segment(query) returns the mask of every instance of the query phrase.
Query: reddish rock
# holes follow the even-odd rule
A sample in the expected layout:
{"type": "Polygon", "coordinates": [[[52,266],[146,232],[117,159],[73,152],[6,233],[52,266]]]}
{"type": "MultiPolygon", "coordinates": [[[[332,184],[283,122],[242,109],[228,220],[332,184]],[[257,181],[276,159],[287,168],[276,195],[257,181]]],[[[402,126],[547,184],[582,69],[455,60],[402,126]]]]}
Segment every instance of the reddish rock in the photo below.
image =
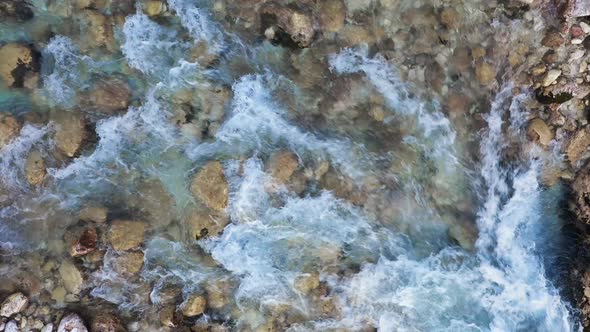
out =
{"type": "Polygon", "coordinates": [[[542,45],[548,47],[553,48],[558,47],[564,43],[564,39],[558,32],[554,31],[548,31],[545,36],[542,40],[542,45]]]}
{"type": "Polygon", "coordinates": [[[96,250],[97,246],[98,238],[97,233],[95,228],[88,228],[83,231],[78,239],[71,248],[70,254],[74,257],[85,255],[96,250]]]}
{"type": "Polygon", "coordinates": [[[573,38],[579,38],[584,36],[584,32],[582,28],[578,25],[574,24],[570,29],[570,33],[573,38]]]}

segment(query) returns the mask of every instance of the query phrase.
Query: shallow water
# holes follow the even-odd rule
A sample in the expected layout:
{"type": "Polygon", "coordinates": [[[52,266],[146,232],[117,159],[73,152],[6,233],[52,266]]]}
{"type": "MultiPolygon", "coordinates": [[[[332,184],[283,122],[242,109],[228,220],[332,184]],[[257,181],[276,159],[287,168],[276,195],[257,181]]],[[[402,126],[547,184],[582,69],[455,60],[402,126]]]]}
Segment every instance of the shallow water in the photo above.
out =
{"type": "Polygon", "coordinates": [[[233,331],[367,331],[579,331],[575,311],[559,291],[566,286],[559,276],[554,258],[565,252],[558,204],[564,195],[558,184],[551,188],[541,183],[542,164],[559,158],[527,142],[524,128],[530,95],[526,90],[516,93],[512,76],[520,67],[505,69],[501,61],[514,43],[537,40],[540,13],[531,9],[528,18],[511,21],[478,0],[457,6],[463,21],[437,37],[448,41],[432,43],[428,34],[431,16],[454,2],[430,1],[383,2],[349,17],[376,34],[398,37],[409,30],[416,43],[375,50],[373,41],[345,42],[329,34],[306,50],[290,49],[251,36],[220,12],[223,2],[168,0],[168,14],[150,18],[141,11],[120,14],[107,7],[98,11],[113,19],[112,41],[96,46],[72,13],[63,14],[63,8],[74,8],[70,2],[36,0],[34,21],[0,25],[0,41],[31,41],[41,54],[41,82],[35,89],[0,88],[1,111],[13,114],[24,124],[17,137],[0,150],[0,183],[7,193],[0,215],[3,280],[19,279],[25,273],[38,282],[39,296],[24,288],[37,302],[92,314],[114,309],[134,331],[166,331],[181,327],[163,326],[158,315],[166,307],[180,308],[190,294],[207,294],[209,305],[204,315],[182,318],[177,325],[220,324],[233,331]],[[146,237],[135,251],[144,253],[141,271],[129,275],[116,270],[118,253],[107,240],[110,225],[117,219],[146,221],[146,237]],[[100,258],[70,257],[64,234],[89,224],[78,217],[81,208],[102,204],[109,210],[106,224],[98,225],[100,258]],[[227,207],[215,212],[191,192],[191,180],[210,160],[220,161],[228,187],[227,207]],[[498,79],[496,86],[482,89],[473,75],[459,74],[453,56],[461,46],[487,45],[498,79]],[[55,154],[59,112],[81,113],[93,134],[72,158],[55,154]],[[87,95],[108,78],[118,78],[131,88],[130,105],[126,110],[108,113],[96,109],[87,95]],[[61,301],[54,298],[55,289],[66,284],[56,268],[71,260],[83,274],[82,290],[61,301]],[[229,219],[221,233],[195,238],[189,219],[194,212],[229,219]],[[291,151],[298,167],[287,181],[276,181],[270,161],[278,151],[291,151]],[[41,152],[48,174],[39,187],[26,182],[26,159],[33,150],[41,152]],[[443,68],[436,79],[420,79],[413,66],[420,60],[443,68]],[[475,101],[468,107],[452,110],[444,103],[451,89],[475,101]],[[432,51],[432,63],[417,55],[432,51]],[[206,50],[196,57],[193,52],[204,44],[206,50]],[[41,26],[49,26],[50,34],[38,33],[41,26]],[[372,24],[362,22],[372,15],[372,24]]]}

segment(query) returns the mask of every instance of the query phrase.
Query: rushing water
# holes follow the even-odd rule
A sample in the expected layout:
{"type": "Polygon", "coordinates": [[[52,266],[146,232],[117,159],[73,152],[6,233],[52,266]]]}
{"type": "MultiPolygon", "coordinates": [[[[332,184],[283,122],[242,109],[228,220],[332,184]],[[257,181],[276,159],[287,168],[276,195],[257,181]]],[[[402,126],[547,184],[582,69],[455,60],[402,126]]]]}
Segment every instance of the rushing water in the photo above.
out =
{"type": "MultiPolygon", "coordinates": [[[[110,207],[109,221],[117,216],[144,218],[150,223],[142,249],[145,262],[138,278],[121,276],[111,267],[118,254],[104,243],[105,257],[94,268],[86,261],[76,263],[85,269],[85,306],[113,305],[139,331],[164,330],[155,314],[166,303],[165,290],[174,285],[185,296],[208,289],[217,282],[230,285],[228,304],[208,311],[199,321],[224,323],[231,330],[269,329],[300,331],[364,330],[372,327],[384,331],[578,331],[574,312],[558,290],[563,287],[553,270],[562,240],[559,214],[560,188],[547,188],[540,183],[543,160],[554,157],[525,141],[526,92],[515,96],[510,81],[498,88],[483,115],[483,129],[461,135],[435,95],[406,80],[394,63],[363,45],[340,47],[326,55],[328,81],[349,80],[356,84],[349,92],[352,99],[381,98],[385,114],[382,123],[338,128],[304,120],[318,95],[300,85],[283,62],[289,51],[265,42],[246,41],[223,27],[210,12],[210,4],[204,1],[168,0],[168,8],[178,14],[164,23],[139,12],[125,17],[122,29],[114,31],[121,50],[114,57],[82,50],[77,36],[54,35],[42,47],[42,85],[25,97],[35,104],[34,112],[50,115],[58,111],[86,112],[96,134],[96,142],[67,163],[53,155],[55,122],[25,124],[17,137],[0,150],[0,180],[11,199],[1,208],[0,237],[6,264],[16,264],[12,272],[4,265],[5,278],[16,278],[20,270],[39,273],[43,288],[50,292],[60,278],[38,268],[39,262],[65,260],[61,238],[68,227],[78,222],[76,215],[83,206],[97,203],[110,207]],[[194,241],[184,219],[200,206],[190,192],[190,182],[196,172],[211,159],[221,161],[230,192],[226,212],[230,221],[220,235],[194,241]],[[97,77],[124,76],[131,87],[134,101],[126,112],[108,115],[80,109],[77,95],[91,88],[97,77]],[[265,165],[270,155],[279,150],[291,150],[308,175],[302,190],[275,181],[265,165]],[[203,107],[192,111],[197,118],[208,108],[209,134],[196,136],[190,126],[174,123],[187,92],[189,102],[203,107]],[[41,187],[29,186],[25,179],[26,158],[35,149],[47,159],[48,176],[41,187]],[[343,195],[313,174],[326,161],[332,175],[350,189],[343,195]],[[208,53],[218,59],[214,67],[191,61],[191,48],[205,42],[208,53]],[[320,283],[311,292],[300,289],[298,281],[318,275],[320,283]],[[380,136],[374,132],[392,129],[396,134],[380,136]],[[520,147],[514,158],[506,155],[515,145],[520,147]],[[474,135],[480,152],[470,150],[474,135]],[[228,100],[214,97],[227,92],[228,100]]],[[[10,96],[1,109],[19,116],[20,92],[6,88],[0,94],[10,96]]],[[[46,20],[59,22],[52,6],[35,0],[35,11],[46,20]]],[[[1,39],[18,40],[18,27],[7,25],[1,39]]],[[[74,300],[65,306],[78,307],[74,300]]]]}

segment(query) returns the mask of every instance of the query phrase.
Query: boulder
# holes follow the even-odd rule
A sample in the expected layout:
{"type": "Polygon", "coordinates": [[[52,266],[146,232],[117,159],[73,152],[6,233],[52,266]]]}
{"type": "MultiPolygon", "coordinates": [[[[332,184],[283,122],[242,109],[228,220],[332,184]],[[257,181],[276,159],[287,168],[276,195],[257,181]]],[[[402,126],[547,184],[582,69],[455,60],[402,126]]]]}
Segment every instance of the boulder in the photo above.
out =
{"type": "Polygon", "coordinates": [[[205,297],[201,295],[197,295],[193,294],[188,297],[183,303],[181,307],[182,307],[182,314],[186,317],[192,317],[200,315],[205,312],[207,306],[207,302],[205,297]]]}
{"type": "Polygon", "coordinates": [[[61,320],[58,327],[57,332],[88,332],[88,330],[84,324],[83,320],[75,313],[71,313],[64,316],[61,320]]]}
{"type": "Polygon", "coordinates": [[[123,325],[120,319],[114,315],[107,313],[98,313],[92,320],[90,327],[90,332],[126,332],[127,330],[123,325]]]}
{"type": "Polygon", "coordinates": [[[313,18],[309,14],[302,11],[273,2],[269,2],[262,6],[260,10],[262,27],[266,37],[279,44],[286,46],[304,48],[309,47],[312,42],[316,32],[314,26],[313,18]],[[272,28],[272,34],[265,32],[272,28]]]}
{"type": "Polygon", "coordinates": [[[89,222],[100,223],[105,223],[107,219],[107,215],[108,211],[105,207],[99,206],[87,206],[81,210],[79,214],[79,219],[83,221],[89,222]]]}
{"type": "Polygon", "coordinates": [[[544,146],[547,146],[552,139],[554,138],[554,134],[550,127],[543,120],[539,118],[535,118],[530,122],[528,126],[527,133],[530,138],[534,140],[538,140],[539,143],[544,146]]]}
{"type": "Polygon", "coordinates": [[[294,153],[287,151],[280,151],[272,154],[267,164],[267,168],[270,172],[275,180],[281,183],[286,183],[291,177],[298,168],[299,166],[299,162],[298,158],[294,153]]]}
{"type": "Polygon", "coordinates": [[[143,243],[145,234],[145,223],[139,221],[119,220],[115,220],[111,225],[108,237],[111,245],[114,249],[120,251],[138,248],[143,243]]]}
{"type": "Polygon", "coordinates": [[[110,114],[121,111],[125,111],[129,106],[131,98],[131,91],[126,83],[118,79],[107,79],[96,84],[93,90],[89,93],[88,97],[85,101],[89,106],[105,113],[110,114]]]}
{"type": "Polygon", "coordinates": [[[34,186],[40,185],[44,180],[46,176],[46,169],[44,160],[39,150],[34,150],[29,153],[25,165],[25,176],[28,183],[34,186]]]}
{"type": "Polygon", "coordinates": [[[17,136],[20,130],[20,126],[17,120],[14,116],[8,114],[0,113],[0,149],[9,144],[9,142],[17,136]]]}
{"type": "Polygon", "coordinates": [[[66,157],[74,157],[79,151],[83,143],[88,138],[88,133],[86,129],[84,120],[82,116],[79,112],[59,112],[53,119],[56,124],[56,129],[54,139],[57,147],[66,157]]]}
{"type": "Polygon", "coordinates": [[[112,263],[114,270],[118,273],[122,275],[134,275],[140,272],[143,266],[144,258],[143,252],[127,251],[129,252],[123,252],[118,255],[114,258],[112,263]]]}
{"type": "Polygon", "coordinates": [[[79,294],[82,288],[84,281],[82,274],[74,264],[69,261],[64,261],[60,266],[58,270],[60,276],[64,287],[69,293],[74,294],[79,294]]]}
{"type": "Polygon", "coordinates": [[[220,213],[196,212],[192,212],[186,219],[186,225],[189,231],[190,239],[195,239],[197,240],[208,237],[215,237],[220,235],[229,223],[229,219],[227,215],[220,213]]]}
{"type": "Polygon", "coordinates": [[[576,166],[575,165],[586,152],[590,144],[590,134],[587,127],[585,127],[575,133],[570,139],[567,145],[566,151],[566,155],[572,165],[576,166]]]}
{"type": "Polygon", "coordinates": [[[10,317],[15,314],[19,313],[25,310],[28,305],[29,299],[23,294],[18,292],[11,295],[5,299],[0,307],[0,316],[5,317],[10,317]]]}
{"type": "Polygon", "coordinates": [[[211,161],[202,168],[193,179],[190,189],[193,195],[200,200],[207,206],[213,210],[218,211],[225,209],[228,203],[228,184],[224,174],[223,167],[219,161],[211,161]]]}
{"type": "Polygon", "coordinates": [[[39,71],[38,55],[30,46],[19,43],[9,43],[0,47],[0,59],[3,59],[0,63],[0,77],[8,86],[20,88],[24,86],[26,74],[39,71]]]}
{"type": "Polygon", "coordinates": [[[29,0],[2,0],[0,3],[0,21],[9,21],[22,22],[30,20],[34,17],[34,13],[32,9],[32,6],[29,0]]]}

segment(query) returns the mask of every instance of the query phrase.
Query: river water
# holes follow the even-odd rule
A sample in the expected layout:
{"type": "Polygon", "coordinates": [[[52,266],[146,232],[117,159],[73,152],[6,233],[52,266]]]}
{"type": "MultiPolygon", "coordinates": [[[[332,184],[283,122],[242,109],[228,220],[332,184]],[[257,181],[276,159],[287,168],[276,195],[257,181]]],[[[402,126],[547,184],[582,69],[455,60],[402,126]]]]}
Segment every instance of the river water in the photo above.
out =
{"type": "MultiPolygon", "coordinates": [[[[179,307],[190,294],[212,293],[211,287],[222,287],[223,304],[209,306],[204,315],[183,319],[181,325],[216,324],[235,331],[579,331],[575,310],[568,301],[558,259],[567,251],[560,210],[564,193],[560,185],[546,186],[542,181],[543,166],[560,158],[526,139],[527,109],[532,97],[499,62],[503,55],[501,42],[527,37],[525,28],[538,27],[538,11],[521,23],[493,18],[477,0],[457,7],[465,15],[442,48],[449,60],[459,44],[479,44],[478,37],[495,39],[495,70],[504,71],[489,90],[479,87],[475,77],[466,75],[454,85],[447,84],[454,70],[441,72],[443,83],[475,100],[476,109],[456,115],[443,103],[449,91],[429,85],[407,72],[414,59],[398,47],[378,52],[364,42],[343,44],[322,42],[305,50],[294,50],[240,33],[239,25],[228,25],[219,11],[222,2],[167,0],[168,15],[153,18],[139,10],[119,16],[113,32],[113,50],[88,45],[91,34],[80,27],[71,2],[34,0],[35,19],[26,23],[0,22],[0,41],[24,41],[34,44],[41,54],[41,83],[35,89],[0,88],[1,111],[13,114],[23,125],[18,135],[0,150],[0,180],[7,193],[0,212],[3,277],[7,285],[26,274],[38,282],[36,302],[92,314],[105,308],[115,310],[133,331],[175,331],[160,322],[162,307],[179,307]],[[212,160],[220,161],[228,190],[227,206],[214,213],[230,219],[221,233],[195,239],[187,217],[205,207],[191,192],[191,179],[212,160]],[[144,255],[141,271],[131,276],[118,273],[111,263],[118,255],[105,238],[112,221],[120,218],[146,221],[146,233],[139,251],[144,255]],[[63,235],[82,224],[78,212],[87,205],[102,205],[109,209],[107,222],[99,227],[100,259],[71,258],[63,235]],[[55,156],[55,133],[60,130],[58,116],[65,111],[82,113],[93,134],[73,158],[55,156]],[[126,82],[131,91],[131,104],[124,112],[104,113],[84,104],[85,92],[113,77],[126,82]],[[81,290],[56,301],[55,289],[66,282],[56,267],[70,260],[83,275],[81,290]],[[289,180],[280,183],[273,176],[269,160],[280,150],[296,155],[297,170],[289,180]],[[26,183],[26,160],[31,151],[41,152],[48,172],[41,186],[26,183]],[[194,46],[206,45],[205,55],[215,58],[212,63],[195,62],[194,46]],[[473,29],[487,19],[485,30],[473,29]]],[[[442,1],[404,1],[382,6],[392,31],[402,18],[397,14],[412,9],[419,14],[444,5],[442,1]]],[[[453,62],[431,55],[450,68],[453,62]]]]}

